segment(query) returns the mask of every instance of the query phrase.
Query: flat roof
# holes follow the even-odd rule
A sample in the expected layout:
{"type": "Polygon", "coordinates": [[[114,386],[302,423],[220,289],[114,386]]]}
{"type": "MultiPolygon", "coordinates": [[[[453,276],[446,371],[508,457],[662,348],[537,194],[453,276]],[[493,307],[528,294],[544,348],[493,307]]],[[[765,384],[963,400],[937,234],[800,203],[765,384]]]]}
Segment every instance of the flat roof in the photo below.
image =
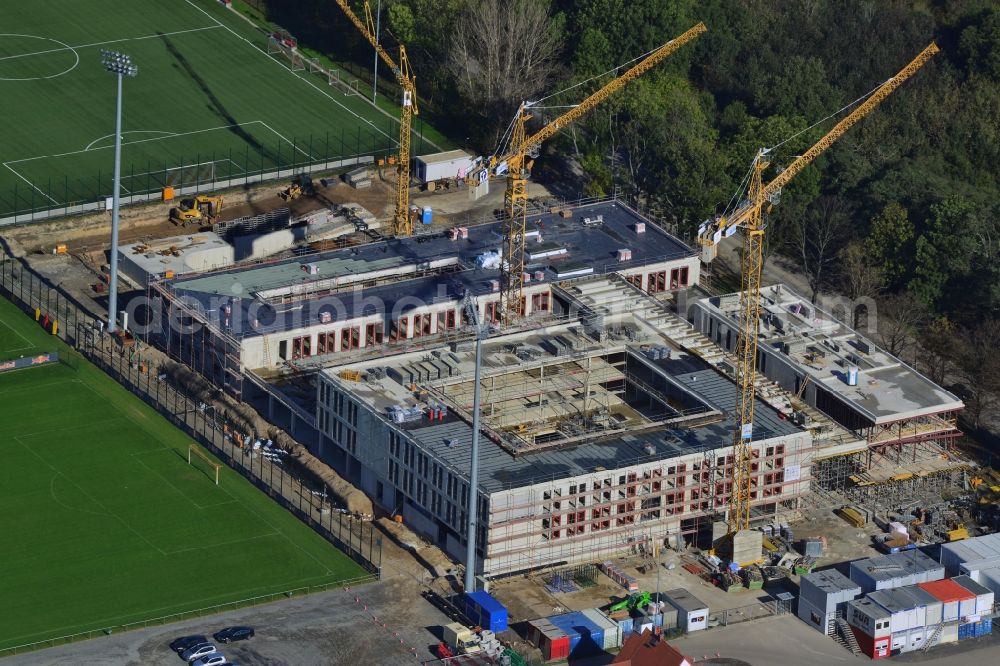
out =
{"type": "Polygon", "coordinates": [[[920,588],[928,592],[941,601],[945,603],[974,599],[976,595],[951,579],[950,578],[917,584],[920,588]]]}
{"type": "Polygon", "coordinates": [[[891,613],[878,604],[866,597],[854,600],[848,602],[848,606],[853,607],[857,609],[867,616],[874,619],[881,619],[891,617],[891,613]]]}
{"type": "Polygon", "coordinates": [[[939,599],[938,599],[918,585],[912,585],[900,589],[904,589],[918,601],[919,601],[921,605],[928,606],[936,605],[941,603],[939,599]]]}
{"type": "Polygon", "coordinates": [[[413,158],[426,164],[430,164],[465,159],[472,160],[473,156],[461,149],[445,151],[436,153],[420,155],[413,158]]]}
{"type": "Polygon", "coordinates": [[[850,562],[852,570],[856,568],[877,581],[890,580],[917,572],[940,570],[942,566],[932,558],[919,550],[910,550],[897,553],[873,557],[850,562]]]}
{"type": "MultiPolygon", "coordinates": [[[[642,463],[667,459],[691,453],[731,447],[735,419],[731,416],[736,411],[737,393],[735,385],[712,368],[699,371],[673,376],[693,392],[710,402],[726,415],[723,420],[703,426],[687,428],[661,428],[602,439],[596,434],[593,440],[571,445],[561,449],[548,449],[514,456],[486,437],[481,437],[480,458],[480,484],[487,493],[531,485],[548,480],[588,474],[642,463]]],[[[414,440],[440,460],[444,460],[465,475],[471,463],[472,426],[455,416],[442,423],[423,421],[405,429],[414,440]]],[[[755,417],[759,425],[755,432],[755,441],[803,431],[789,421],[779,419],[774,409],[758,399],[755,408],[755,417]]]]}
{"type": "Polygon", "coordinates": [[[206,270],[223,268],[233,264],[233,247],[217,234],[210,231],[206,231],[126,244],[119,247],[120,256],[128,259],[150,276],[163,276],[168,270],[178,275],[196,270],[206,270]],[[216,263],[222,256],[226,257],[223,261],[216,263]],[[204,253],[200,260],[195,256],[204,253]],[[196,265],[192,267],[192,259],[196,265]]]}
{"type": "Polygon", "coordinates": [[[987,595],[992,593],[992,591],[974,580],[967,575],[960,575],[950,579],[964,588],[977,596],[987,595]]]}
{"type": "MultiPolygon", "coordinates": [[[[861,334],[841,322],[783,284],[761,288],[761,347],[765,346],[794,363],[799,372],[809,375],[814,383],[849,405],[875,425],[942,412],[961,410],[964,406],[961,400],[883,349],[861,334]],[[858,367],[857,385],[847,384],[850,367],[858,367]]],[[[738,293],[701,300],[705,304],[723,313],[734,325],[738,325],[739,297],[738,293]]]]}
{"type": "Polygon", "coordinates": [[[860,590],[859,584],[855,582],[835,569],[817,571],[803,575],[800,580],[811,584],[820,590],[827,594],[834,594],[844,591],[860,590]]]}
{"type": "MultiPolygon", "coordinates": [[[[252,266],[239,267],[164,281],[170,291],[189,300],[206,319],[238,337],[280,332],[320,324],[320,312],[329,312],[338,321],[378,312],[399,314],[420,304],[458,300],[466,289],[478,295],[491,293],[500,276],[499,268],[477,268],[476,257],[501,247],[503,222],[497,221],[470,227],[468,239],[453,240],[443,231],[393,239],[252,266]],[[398,274],[401,279],[356,291],[357,281],[382,271],[381,278],[398,274]],[[289,303],[264,303],[257,295],[284,289],[291,298],[289,303]],[[440,269],[441,274],[408,277],[404,274],[440,269]],[[219,305],[221,299],[233,299],[228,314],[219,305]],[[316,267],[309,271],[303,269],[308,263],[316,267]]],[[[613,201],[574,207],[571,220],[547,213],[528,217],[528,251],[541,238],[543,243],[553,243],[566,248],[568,253],[527,263],[531,284],[555,282],[566,265],[581,263],[593,268],[594,273],[607,273],[696,255],[694,250],[656,226],[647,223],[645,233],[636,233],[634,225],[648,221],[627,206],[613,201]],[[631,261],[618,262],[618,249],[632,249],[631,261]],[[603,224],[584,226],[581,218],[602,216],[603,224]],[[534,277],[541,270],[541,280],[534,277]]]]}
{"type": "Polygon", "coordinates": [[[688,590],[681,588],[675,588],[664,592],[664,595],[678,608],[687,612],[691,612],[709,609],[708,605],[696,597],[688,590]]]}
{"type": "Polygon", "coordinates": [[[923,599],[917,597],[909,592],[906,586],[892,589],[880,590],[869,593],[867,597],[893,614],[910,610],[926,605],[923,599]]]}
{"type": "Polygon", "coordinates": [[[980,562],[984,560],[996,561],[1000,566],[1000,534],[994,533],[966,539],[952,543],[946,543],[941,545],[942,561],[946,552],[962,562],[980,562]]]}

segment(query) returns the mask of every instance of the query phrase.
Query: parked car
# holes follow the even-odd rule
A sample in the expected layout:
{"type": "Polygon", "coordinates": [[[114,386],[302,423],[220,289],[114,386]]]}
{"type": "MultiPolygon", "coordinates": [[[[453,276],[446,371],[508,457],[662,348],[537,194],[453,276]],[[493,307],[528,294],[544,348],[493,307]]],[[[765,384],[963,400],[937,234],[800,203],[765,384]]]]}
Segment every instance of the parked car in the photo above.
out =
{"type": "Polygon", "coordinates": [[[208,643],[201,643],[191,647],[182,653],[182,658],[188,662],[193,662],[217,651],[215,645],[208,643]]]}
{"type": "Polygon", "coordinates": [[[235,641],[247,640],[255,636],[255,631],[252,627],[242,626],[234,626],[225,628],[214,634],[214,639],[222,643],[229,643],[235,641]]]}
{"type": "Polygon", "coordinates": [[[191,635],[178,638],[170,643],[170,648],[176,652],[181,653],[194,646],[200,644],[208,643],[207,637],[203,635],[191,635]]]}
{"type": "Polygon", "coordinates": [[[230,664],[222,653],[216,652],[190,663],[193,666],[222,666],[230,664]]]}

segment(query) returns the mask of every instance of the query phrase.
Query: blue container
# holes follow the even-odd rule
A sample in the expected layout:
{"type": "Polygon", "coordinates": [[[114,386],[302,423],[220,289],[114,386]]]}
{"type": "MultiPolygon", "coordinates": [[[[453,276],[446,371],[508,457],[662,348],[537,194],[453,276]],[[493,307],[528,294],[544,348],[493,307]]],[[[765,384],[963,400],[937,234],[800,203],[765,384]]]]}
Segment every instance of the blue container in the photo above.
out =
{"type": "Polygon", "coordinates": [[[432,209],[429,207],[423,207],[422,212],[422,223],[426,225],[432,224],[432,209]]]}
{"type": "Polygon", "coordinates": [[[630,635],[633,631],[634,619],[630,617],[629,618],[619,621],[619,625],[621,628],[623,635],[630,635]]]}
{"type": "Polygon", "coordinates": [[[466,594],[466,614],[473,623],[497,634],[508,629],[508,613],[506,608],[490,594],[484,591],[477,591],[466,594]]]}
{"type": "Polygon", "coordinates": [[[603,649],[603,629],[588,618],[581,612],[573,612],[548,618],[550,622],[560,629],[570,637],[570,657],[581,657],[593,654],[603,649]]]}
{"type": "Polygon", "coordinates": [[[966,624],[960,624],[958,628],[958,640],[964,640],[970,638],[974,638],[976,634],[975,633],[976,627],[975,623],[968,623],[966,624]]]}

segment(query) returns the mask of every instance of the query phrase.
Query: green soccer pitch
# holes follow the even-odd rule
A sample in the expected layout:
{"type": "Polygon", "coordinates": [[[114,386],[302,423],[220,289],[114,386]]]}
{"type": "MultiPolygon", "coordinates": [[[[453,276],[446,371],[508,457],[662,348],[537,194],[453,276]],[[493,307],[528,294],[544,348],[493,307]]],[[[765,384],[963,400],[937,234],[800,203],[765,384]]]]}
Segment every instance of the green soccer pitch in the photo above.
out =
{"type": "Polygon", "coordinates": [[[5,480],[0,485],[0,564],[0,655],[6,648],[305,587],[330,584],[364,575],[360,567],[232,470],[223,465],[217,487],[204,468],[187,464],[186,455],[191,440],[148,407],[0,297],[0,361],[43,351],[57,351],[70,362],[0,373],[0,452],[5,480]]]}
{"type": "MultiPolygon", "coordinates": [[[[216,0],[51,0],[28,2],[12,0],[0,3],[0,97],[3,101],[3,123],[0,127],[0,216],[103,201],[112,191],[115,76],[103,70],[101,49],[118,50],[131,56],[139,75],[124,80],[122,195],[159,191],[165,185],[189,185],[272,172],[278,165],[283,168],[392,153],[398,143],[398,109],[378,109],[366,98],[310,68],[295,71],[283,53],[269,53],[268,35],[216,0]]],[[[440,134],[417,122],[413,138],[414,154],[436,151],[446,145],[440,134]]]]}

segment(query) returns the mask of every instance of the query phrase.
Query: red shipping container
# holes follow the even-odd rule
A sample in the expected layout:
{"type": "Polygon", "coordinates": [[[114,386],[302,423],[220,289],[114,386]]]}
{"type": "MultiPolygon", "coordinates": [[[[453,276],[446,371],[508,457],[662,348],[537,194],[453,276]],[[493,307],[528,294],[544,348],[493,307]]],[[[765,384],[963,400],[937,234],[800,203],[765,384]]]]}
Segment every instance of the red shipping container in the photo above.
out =
{"type": "Polygon", "coordinates": [[[570,653],[570,637],[564,634],[560,637],[554,637],[546,643],[547,648],[544,652],[547,660],[567,659],[570,653]]]}

